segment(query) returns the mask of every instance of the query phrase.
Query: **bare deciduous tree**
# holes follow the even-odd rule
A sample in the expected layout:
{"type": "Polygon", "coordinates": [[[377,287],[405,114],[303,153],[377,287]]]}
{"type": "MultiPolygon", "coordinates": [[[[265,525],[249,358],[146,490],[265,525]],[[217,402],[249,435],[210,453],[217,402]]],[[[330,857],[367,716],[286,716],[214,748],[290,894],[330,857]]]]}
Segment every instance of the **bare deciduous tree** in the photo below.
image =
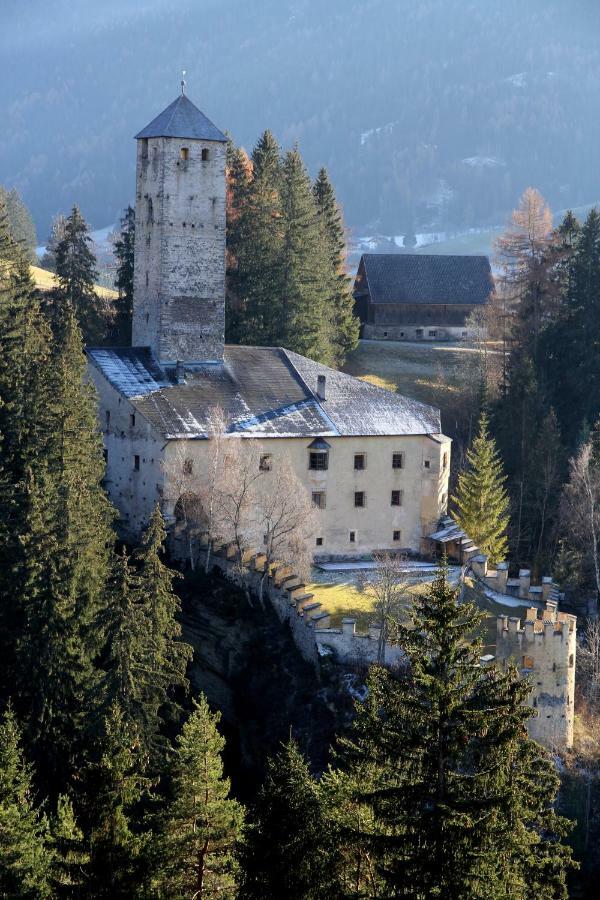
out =
{"type": "Polygon", "coordinates": [[[374,597],[374,618],[373,622],[380,630],[378,645],[377,660],[381,665],[385,659],[385,647],[390,637],[390,630],[394,622],[400,621],[405,607],[409,589],[403,557],[386,553],[374,554],[374,558],[377,564],[370,582],[370,589],[374,597]]]}
{"type": "Polygon", "coordinates": [[[579,685],[588,705],[588,711],[595,716],[600,710],[600,618],[591,618],[587,621],[583,634],[583,641],[577,650],[577,664],[579,685]]]}
{"type": "Polygon", "coordinates": [[[295,571],[302,577],[308,576],[312,561],[316,520],[315,511],[306,487],[302,484],[296,475],[288,458],[282,457],[261,485],[260,497],[257,506],[257,520],[263,536],[263,545],[266,556],[264,572],[260,584],[259,598],[262,604],[265,583],[274,562],[279,561],[294,566],[295,571]]]}
{"type": "Polygon", "coordinates": [[[596,593],[596,599],[600,598],[600,462],[595,458],[592,441],[587,441],[571,461],[569,482],[564,488],[561,506],[561,520],[563,532],[567,535],[568,542],[580,553],[584,566],[589,570],[596,593]]]}

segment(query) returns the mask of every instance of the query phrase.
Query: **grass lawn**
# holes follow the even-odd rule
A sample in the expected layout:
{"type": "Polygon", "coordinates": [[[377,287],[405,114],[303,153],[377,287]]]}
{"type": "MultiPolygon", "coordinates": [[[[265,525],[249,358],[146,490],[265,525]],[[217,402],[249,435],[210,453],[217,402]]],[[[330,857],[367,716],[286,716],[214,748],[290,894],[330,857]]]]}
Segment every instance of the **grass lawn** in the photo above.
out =
{"type": "MultiPolygon", "coordinates": [[[[57,283],[55,274],[36,266],[30,266],[31,274],[36,286],[40,290],[50,290],[55,287],[57,283]]],[[[118,292],[114,290],[97,285],[95,285],[95,291],[100,296],[109,299],[116,299],[118,296],[118,292]]]]}
{"type": "Polygon", "coordinates": [[[465,386],[471,377],[474,348],[466,343],[422,343],[361,340],[358,347],[347,358],[342,370],[375,385],[433,405],[444,411],[452,405],[452,400],[465,386]]]}

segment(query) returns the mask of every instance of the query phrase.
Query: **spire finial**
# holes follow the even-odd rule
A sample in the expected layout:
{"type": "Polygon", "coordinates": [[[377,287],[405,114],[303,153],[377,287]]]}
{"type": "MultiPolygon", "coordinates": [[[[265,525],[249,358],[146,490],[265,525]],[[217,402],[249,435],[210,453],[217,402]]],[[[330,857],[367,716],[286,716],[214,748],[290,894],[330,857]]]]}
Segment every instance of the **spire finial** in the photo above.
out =
{"type": "Polygon", "coordinates": [[[181,95],[185,95],[186,82],[185,78],[186,74],[186,70],[184,69],[182,70],[181,89],[181,95]]]}

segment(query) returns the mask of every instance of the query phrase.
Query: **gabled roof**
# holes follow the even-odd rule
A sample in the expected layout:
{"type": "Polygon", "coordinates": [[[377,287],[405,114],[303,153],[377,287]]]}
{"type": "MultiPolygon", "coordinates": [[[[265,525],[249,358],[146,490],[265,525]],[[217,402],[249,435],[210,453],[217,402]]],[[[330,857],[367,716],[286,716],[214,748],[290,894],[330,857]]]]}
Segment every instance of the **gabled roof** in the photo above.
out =
{"type": "Polygon", "coordinates": [[[315,437],[346,435],[398,435],[435,434],[441,431],[439,410],[417,401],[383,390],[283,349],[241,346],[226,346],[223,361],[185,365],[185,382],[176,383],[174,367],[162,368],[154,359],[148,348],[100,348],[87,350],[91,362],[120,394],[128,399],[144,418],[166,438],[202,438],[207,436],[210,409],[218,405],[224,412],[229,432],[255,437],[315,437]],[[326,401],[317,398],[317,377],[320,373],[326,375],[326,401]]]}
{"type": "Polygon", "coordinates": [[[399,254],[363,254],[361,261],[364,266],[366,283],[372,303],[448,304],[480,305],[486,303],[493,288],[492,274],[489,259],[484,256],[435,255],[397,253],[399,254]]]}
{"type": "Polygon", "coordinates": [[[228,138],[182,93],[162,112],[134,137],[137,139],[159,137],[168,137],[226,142],[228,138]]]}

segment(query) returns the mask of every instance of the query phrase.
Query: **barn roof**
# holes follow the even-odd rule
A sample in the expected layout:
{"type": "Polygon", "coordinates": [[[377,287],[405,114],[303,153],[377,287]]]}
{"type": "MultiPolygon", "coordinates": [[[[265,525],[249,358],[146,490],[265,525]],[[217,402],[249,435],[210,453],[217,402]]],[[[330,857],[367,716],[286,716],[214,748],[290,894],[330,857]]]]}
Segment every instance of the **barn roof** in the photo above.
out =
{"type": "Polygon", "coordinates": [[[364,265],[366,281],[372,303],[449,304],[481,305],[487,301],[493,286],[492,274],[488,256],[433,255],[396,253],[398,254],[364,254],[361,261],[364,265]]]}
{"type": "Polygon", "coordinates": [[[226,142],[226,136],[182,93],[162,112],[134,137],[137,139],[159,137],[168,137],[226,142]]]}
{"type": "Polygon", "coordinates": [[[218,406],[224,411],[229,432],[256,437],[309,437],[345,435],[399,435],[438,434],[441,430],[439,409],[379,388],[280,348],[264,348],[241,346],[226,346],[223,361],[185,365],[185,381],[177,384],[174,367],[162,367],[156,362],[148,348],[97,348],[88,350],[88,356],[107,381],[123,396],[166,438],[206,438],[211,408],[218,406]],[[317,397],[317,375],[326,375],[326,400],[317,397]]]}

